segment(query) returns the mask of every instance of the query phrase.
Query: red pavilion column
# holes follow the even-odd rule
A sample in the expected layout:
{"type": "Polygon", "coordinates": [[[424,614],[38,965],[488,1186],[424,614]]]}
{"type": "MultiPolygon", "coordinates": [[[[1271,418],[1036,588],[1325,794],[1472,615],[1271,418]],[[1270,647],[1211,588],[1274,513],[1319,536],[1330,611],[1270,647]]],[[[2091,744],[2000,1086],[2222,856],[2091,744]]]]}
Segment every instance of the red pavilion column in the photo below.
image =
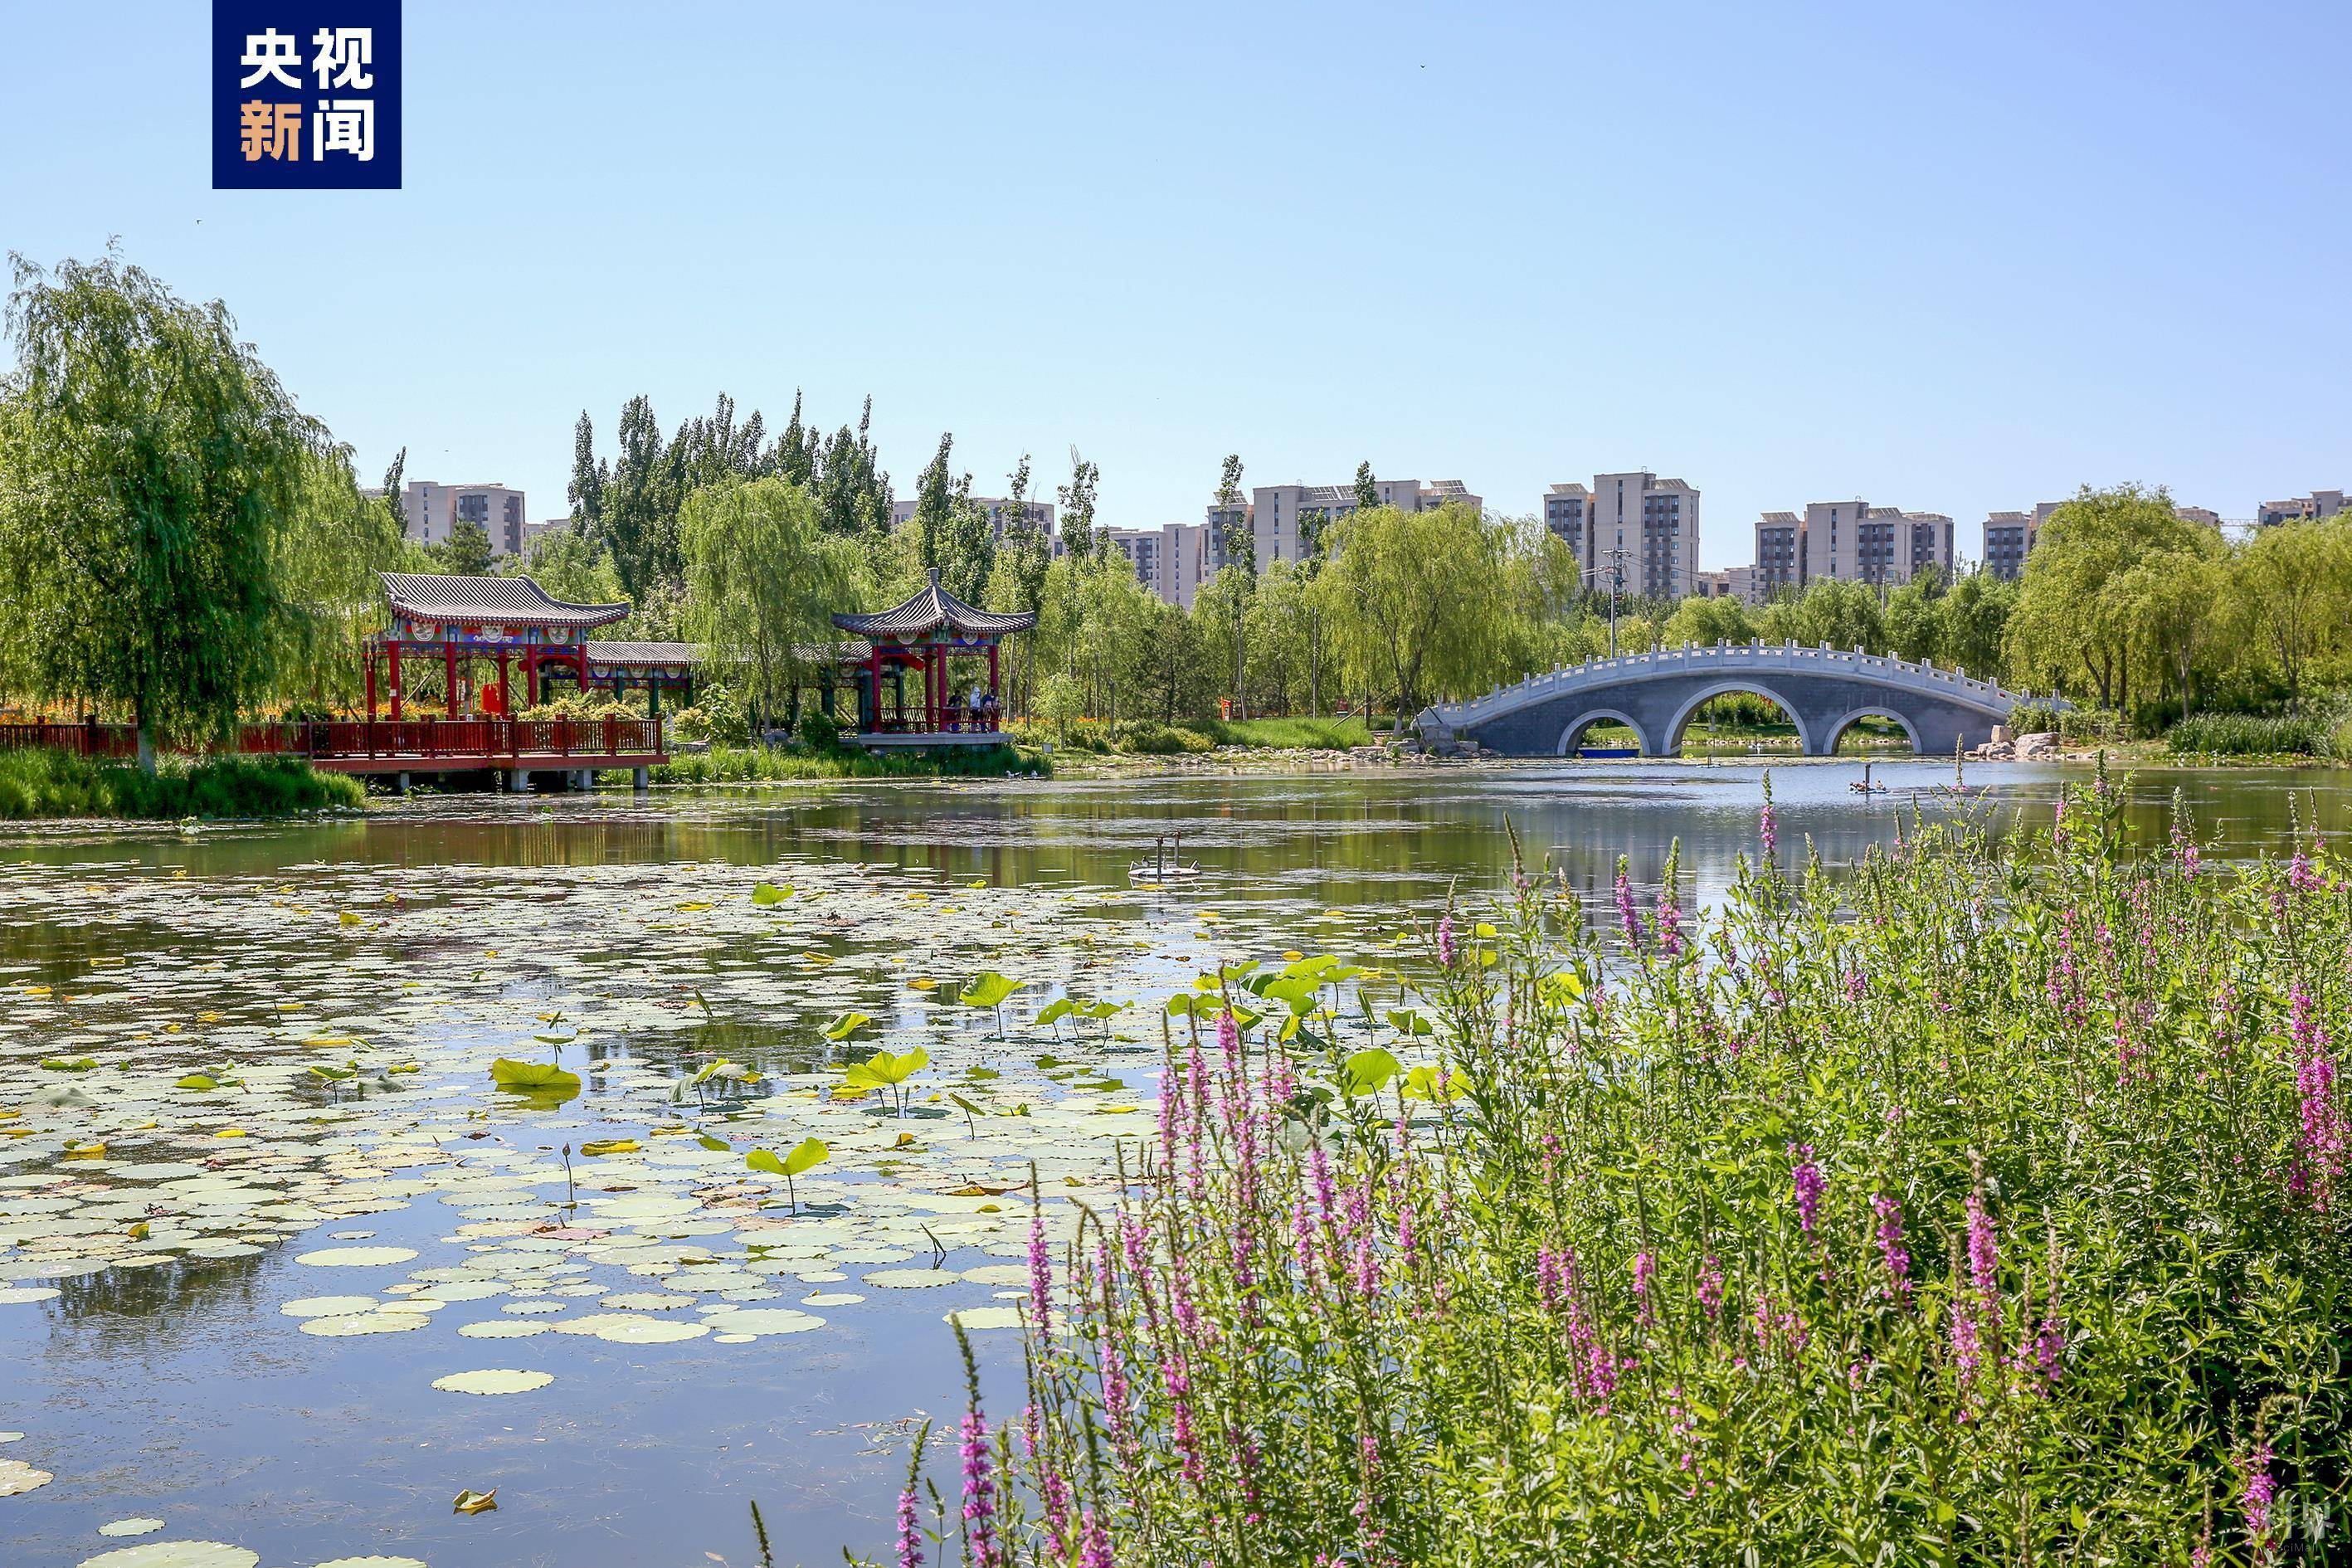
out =
{"type": "Polygon", "coordinates": [[[527,700],[529,705],[536,707],[540,700],[540,684],[538,662],[539,650],[536,645],[527,645],[524,651],[524,667],[527,688],[527,700]]]}
{"type": "Polygon", "coordinates": [[[499,648],[498,662],[498,684],[499,689],[501,717],[510,718],[512,707],[510,689],[509,685],[509,650],[503,646],[499,648]]]}
{"type": "Polygon", "coordinates": [[[989,693],[998,698],[1000,717],[1003,710],[999,678],[999,648],[997,644],[991,642],[989,649],[989,693]]]}
{"type": "Polygon", "coordinates": [[[386,647],[390,692],[391,719],[396,723],[401,720],[403,712],[403,696],[400,660],[400,645],[394,641],[386,647]]]}
{"type": "Polygon", "coordinates": [[[368,722],[373,726],[376,718],[377,697],[376,652],[372,648],[366,651],[364,661],[364,680],[368,722]]]}
{"type": "Polygon", "coordinates": [[[443,645],[445,656],[445,676],[446,716],[453,720],[459,716],[457,649],[454,642],[445,641],[443,645]]]}

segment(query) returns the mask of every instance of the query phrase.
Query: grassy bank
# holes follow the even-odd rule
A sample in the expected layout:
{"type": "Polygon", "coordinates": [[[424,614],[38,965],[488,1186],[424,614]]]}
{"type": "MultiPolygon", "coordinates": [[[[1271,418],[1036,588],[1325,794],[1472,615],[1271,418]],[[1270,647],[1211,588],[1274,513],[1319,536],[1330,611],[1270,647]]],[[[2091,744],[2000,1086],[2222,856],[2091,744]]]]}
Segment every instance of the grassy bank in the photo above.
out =
{"type": "Polygon", "coordinates": [[[715,747],[707,752],[681,754],[650,771],[653,783],[688,784],[896,778],[995,777],[1051,773],[1045,759],[1006,746],[990,748],[942,748],[936,752],[813,752],[785,749],[715,747]]]}
{"type": "Polygon", "coordinates": [[[1171,1004],[1174,1059],[1137,1184],[1065,1259],[1033,1243],[1025,1398],[966,1415],[960,1453],[943,1457],[944,1534],[982,1538],[980,1561],[1127,1565],[1618,1563],[2268,1563],[2334,1562],[2352,1479],[2352,1115],[2335,1042],[2352,1038],[2352,867],[2320,850],[2236,871],[2203,864],[2184,820],[2168,843],[2126,845],[2115,790],[2074,790],[2054,837],[1998,844],[1966,827],[1926,826],[1847,878],[1821,875],[1769,821],[1717,917],[1619,891],[1601,930],[1586,924],[1576,886],[1532,868],[1486,908],[1448,912],[1399,982],[1387,954],[1376,1008],[1356,1006],[1338,955],[1225,968],[1171,1004]]]}
{"type": "Polygon", "coordinates": [[[30,749],[0,752],[0,820],[90,817],[152,819],[267,817],[331,808],[360,808],[366,802],[363,785],[345,775],[318,772],[299,759],[276,757],[164,758],[152,777],[128,765],[104,763],[54,750],[30,749]]]}

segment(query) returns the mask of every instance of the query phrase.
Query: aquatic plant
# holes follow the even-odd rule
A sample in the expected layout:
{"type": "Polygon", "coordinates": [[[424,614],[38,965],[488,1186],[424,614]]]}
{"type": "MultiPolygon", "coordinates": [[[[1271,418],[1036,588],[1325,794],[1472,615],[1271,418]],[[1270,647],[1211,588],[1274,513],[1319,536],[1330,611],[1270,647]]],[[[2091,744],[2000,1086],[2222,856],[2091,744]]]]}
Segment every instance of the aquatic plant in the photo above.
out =
{"type": "Polygon", "coordinates": [[[965,1563],[1063,1564],[2197,1561],[2242,1564],[2326,1557],[2352,1482],[2352,1226],[2342,1201],[2347,1118],[2335,1052],[2352,1012],[2352,898],[2331,854],[2185,876],[2179,854],[2127,844],[2116,790],[2093,784],[2070,798],[2059,835],[1997,841],[1973,825],[1916,825],[1844,879],[1774,868],[1774,831],[1716,914],[1644,917],[1621,894],[1597,931],[1549,877],[1517,877],[1486,922],[1449,916],[1391,1024],[1319,991],[1294,1012],[1276,971],[1220,972],[1169,1010],[1158,1132],[1127,1159],[1120,1200],[1090,1213],[1047,1279],[1033,1246],[1021,1442],[972,1410],[964,1426],[965,1563]]]}

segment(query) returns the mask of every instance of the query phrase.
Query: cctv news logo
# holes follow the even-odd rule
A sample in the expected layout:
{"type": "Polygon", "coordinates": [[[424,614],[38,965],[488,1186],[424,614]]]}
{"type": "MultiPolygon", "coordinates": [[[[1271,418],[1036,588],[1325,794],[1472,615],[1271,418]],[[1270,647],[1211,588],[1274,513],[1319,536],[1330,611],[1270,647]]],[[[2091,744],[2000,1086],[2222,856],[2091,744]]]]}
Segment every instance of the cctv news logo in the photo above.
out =
{"type": "Polygon", "coordinates": [[[398,189],[401,184],[401,34],[399,0],[215,0],[213,17],[212,162],[215,189],[398,189]]]}

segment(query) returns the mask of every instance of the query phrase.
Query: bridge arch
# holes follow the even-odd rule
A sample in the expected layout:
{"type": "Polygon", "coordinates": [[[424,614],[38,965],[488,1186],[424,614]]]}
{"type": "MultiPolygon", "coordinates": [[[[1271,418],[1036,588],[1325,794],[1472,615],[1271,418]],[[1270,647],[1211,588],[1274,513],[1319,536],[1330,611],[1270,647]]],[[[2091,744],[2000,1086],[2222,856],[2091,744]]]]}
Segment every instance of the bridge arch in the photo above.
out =
{"type": "Polygon", "coordinates": [[[1640,754],[1644,757],[1657,756],[1659,752],[1643,725],[1621,708],[1593,708],[1582,711],[1561,731],[1555,754],[1564,757],[1572,754],[1574,743],[1580,733],[1595,723],[1612,721],[1622,724],[1635,735],[1640,754]]]}
{"type": "Polygon", "coordinates": [[[1844,714],[1826,728],[1823,737],[1823,755],[1835,755],[1844,732],[1863,718],[1877,718],[1890,721],[1899,725],[1908,738],[1915,754],[1927,754],[1917,727],[1910,718],[1894,707],[1880,705],[1864,705],[1844,714]]]}
{"type": "Polygon", "coordinates": [[[1800,705],[1771,688],[1761,677],[1735,677],[1703,685],[1696,693],[1685,700],[1664,729],[1657,754],[1670,756],[1680,754],[1683,733],[1692,715],[1709,700],[1727,694],[1743,694],[1760,697],[1779,706],[1791,719],[1798,734],[1801,755],[1818,755],[1811,729],[1800,705]]]}

